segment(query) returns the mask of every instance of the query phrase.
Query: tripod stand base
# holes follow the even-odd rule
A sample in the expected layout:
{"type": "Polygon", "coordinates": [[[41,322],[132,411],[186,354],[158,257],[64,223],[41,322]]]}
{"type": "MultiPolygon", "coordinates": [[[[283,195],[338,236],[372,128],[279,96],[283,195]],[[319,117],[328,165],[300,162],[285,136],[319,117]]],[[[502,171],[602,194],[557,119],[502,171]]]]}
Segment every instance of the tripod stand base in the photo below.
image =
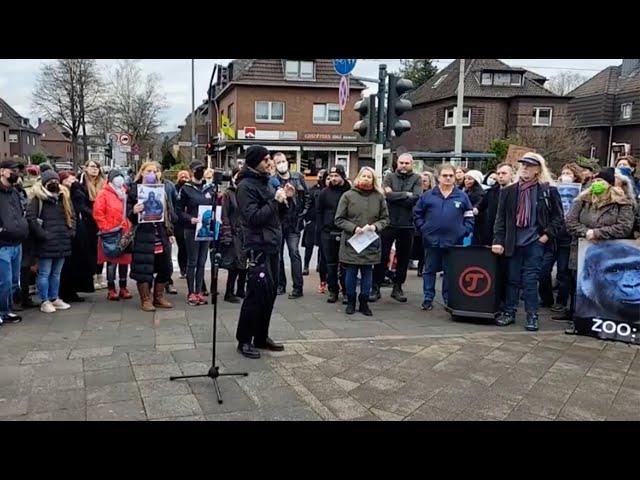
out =
{"type": "Polygon", "coordinates": [[[171,381],[183,379],[196,378],[203,378],[207,377],[212,379],[216,393],[219,405],[223,403],[221,391],[219,387],[217,379],[222,376],[248,376],[248,372],[224,373],[219,373],[219,367],[213,365],[209,370],[207,374],[193,375],[175,376],[171,376],[170,379],[171,381]]]}

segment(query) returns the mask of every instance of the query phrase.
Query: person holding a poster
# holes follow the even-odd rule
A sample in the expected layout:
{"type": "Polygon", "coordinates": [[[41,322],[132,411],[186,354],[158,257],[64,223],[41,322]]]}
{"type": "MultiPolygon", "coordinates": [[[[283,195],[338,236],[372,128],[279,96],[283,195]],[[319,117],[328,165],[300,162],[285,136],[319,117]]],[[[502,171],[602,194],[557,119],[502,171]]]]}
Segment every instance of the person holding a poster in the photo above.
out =
{"type": "MultiPolygon", "coordinates": [[[[569,264],[575,285],[577,281],[578,255],[578,241],[581,237],[593,242],[603,240],[626,239],[631,238],[634,222],[634,216],[633,205],[622,190],[615,186],[615,170],[611,168],[605,168],[600,171],[593,180],[591,186],[579,195],[573,204],[566,221],[567,225],[567,231],[573,236],[569,264]]],[[[565,332],[569,334],[576,333],[575,327],[572,320],[565,332]]],[[[575,308],[575,294],[571,305],[570,318],[573,319],[575,308]]]]}
{"type": "Polygon", "coordinates": [[[141,197],[141,193],[155,189],[156,196],[164,199],[164,187],[159,181],[159,172],[154,162],[144,162],[141,167],[131,186],[128,196],[127,207],[129,220],[136,226],[132,244],[132,253],[131,278],[136,280],[141,302],[141,309],[148,312],[155,311],[155,307],[164,308],[173,308],[172,304],[165,299],[165,287],[171,276],[173,266],[171,256],[171,244],[175,242],[169,204],[161,204],[162,217],[155,221],[150,221],[150,217],[155,219],[159,210],[155,202],[152,206],[153,214],[145,209],[149,208],[150,194],[144,201],[141,197]],[[153,297],[150,291],[153,284],[153,297]]]}
{"type": "Polygon", "coordinates": [[[199,206],[206,206],[215,208],[216,200],[216,189],[214,184],[207,184],[204,180],[205,167],[204,163],[195,159],[189,166],[191,173],[191,179],[182,186],[178,199],[178,213],[184,226],[184,240],[187,252],[187,303],[192,306],[203,305],[207,303],[203,291],[204,269],[210,246],[210,241],[196,241],[196,226],[202,223],[199,206]]]}
{"type": "Polygon", "coordinates": [[[381,262],[381,242],[379,237],[358,253],[349,240],[354,236],[376,234],[383,231],[390,223],[389,212],[383,191],[380,187],[374,170],[369,167],[363,167],[354,181],[354,186],[340,197],[335,216],[335,226],[342,230],[339,257],[340,263],[344,264],[346,272],[345,278],[348,301],[346,311],[348,315],[355,313],[356,297],[356,281],[359,270],[361,274],[361,283],[359,299],[359,311],[367,316],[373,316],[368,304],[373,278],[373,266],[381,262]]]}
{"type": "Polygon", "coordinates": [[[500,326],[506,326],[515,322],[515,317],[520,298],[520,288],[523,287],[525,308],[527,318],[525,327],[526,331],[538,331],[538,285],[545,246],[549,242],[553,242],[563,225],[564,219],[560,197],[557,190],[550,186],[551,178],[543,156],[529,151],[519,161],[519,182],[505,188],[501,191],[494,232],[492,251],[498,255],[505,255],[508,260],[506,301],[503,315],[495,322],[500,326]]]}

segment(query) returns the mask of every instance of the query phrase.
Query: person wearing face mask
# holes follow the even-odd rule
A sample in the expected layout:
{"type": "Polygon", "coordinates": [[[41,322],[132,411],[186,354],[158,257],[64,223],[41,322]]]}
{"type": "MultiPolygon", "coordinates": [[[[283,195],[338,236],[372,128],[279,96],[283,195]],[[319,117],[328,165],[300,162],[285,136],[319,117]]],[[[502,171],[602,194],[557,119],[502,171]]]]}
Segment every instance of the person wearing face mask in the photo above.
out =
{"type": "MultiPolygon", "coordinates": [[[[187,264],[187,255],[186,246],[184,238],[184,222],[179,216],[174,226],[174,230],[178,252],[177,256],[180,273],[180,278],[182,279],[186,278],[187,264]]],[[[183,170],[178,172],[176,186],[175,184],[176,196],[175,202],[176,208],[176,215],[178,212],[178,197],[183,185],[191,179],[188,171],[183,170]]]]}
{"type": "Polygon", "coordinates": [[[60,180],[58,174],[52,170],[47,170],[42,173],[40,181],[33,186],[31,192],[32,197],[27,210],[27,219],[35,237],[34,253],[38,258],[37,290],[41,301],[40,310],[44,313],[53,313],[57,310],[67,310],[71,307],[59,297],[59,293],[61,273],[65,258],[71,255],[75,223],[75,215],[68,190],[60,188],[60,180]]]}
{"type": "MultiPolygon", "coordinates": [[[[85,163],[83,171],[80,176],[79,181],[89,200],[92,209],[97,195],[104,186],[106,182],[106,178],[102,170],[102,167],[98,161],[90,160],[85,163]]],[[[95,239],[95,242],[91,241],[89,245],[90,256],[87,261],[97,261],[98,237],[97,239],[98,227],[90,218],[87,219],[88,239],[95,239]]],[[[107,282],[105,282],[102,274],[103,270],[103,263],[96,264],[96,276],[94,282],[95,290],[108,288],[107,282]]]]}
{"type": "Polygon", "coordinates": [[[165,287],[171,277],[173,266],[171,256],[171,245],[176,242],[173,233],[171,203],[167,201],[161,218],[156,221],[145,223],[138,223],[139,215],[145,211],[145,206],[143,202],[139,201],[138,192],[140,185],[159,185],[158,172],[155,162],[145,162],[141,166],[139,171],[132,184],[127,197],[127,207],[128,219],[136,226],[132,244],[131,278],[136,281],[141,303],[141,310],[148,312],[155,311],[156,307],[161,308],[174,308],[165,296],[165,287]]]}
{"type": "Polygon", "coordinates": [[[89,239],[87,233],[87,220],[89,216],[94,223],[93,214],[89,200],[73,172],[65,171],[59,173],[61,191],[70,196],[75,216],[75,234],[72,241],[72,255],[66,259],[62,269],[59,294],[62,300],[68,303],[85,301],[85,299],[79,296],[77,292],[90,293],[95,292],[93,279],[94,271],[92,263],[87,261],[90,256],[89,247],[89,239]]]}
{"type": "Polygon", "coordinates": [[[640,176],[637,167],[637,162],[634,157],[629,155],[625,155],[617,158],[615,166],[620,172],[620,173],[629,177],[633,179],[635,190],[636,195],[640,198],[640,176]]]}
{"type": "Polygon", "coordinates": [[[295,299],[303,296],[302,260],[299,251],[300,235],[306,214],[310,207],[311,198],[303,175],[298,172],[290,172],[287,158],[283,153],[279,152],[273,156],[276,168],[275,178],[279,183],[280,188],[290,185],[294,187],[296,194],[293,198],[291,207],[287,211],[287,216],[282,224],[283,231],[280,258],[279,281],[278,294],[284,294],[286,290],[286,277],[284,265],[284,247],[286,243],[291,263],[291,273],[293,287],[288,299],[295,299]]]}
{"type": "Polygon", "coordinates": [[[204,173],[204,180],[207,185],[212,185],[213,183],[214,175],[215,171],[211,168],[207,168],[204,173]]]}
{"type": "Polygon", "coordinates": [[[5,160],[0,163],[0,323],[16,323],[22,320],[20,315],[13,313],[13,300],[15,292],[19,291],[20,277],[20,271],[22,252],[22,242],[29,237],[29,225],[25,217],[25,210],[19,194],[15,187],[18,180],[18,162],[11,160],[5,160]]]}
{"type": "Polygon", "coordinates": [[[215,211],[216,197],[215,185],[206,183],[204,179],[205,165],[200,160],[194,160],[189,166],[191,173],[191,179],[182,185],[178,198],[178,214],[184,226],[184,232],[183,236],[187,253],[187,286],[188,290],[187,303],[192,306],[203,305],[207,303],[204,294],[203,284],[204,280],[204,269],[210,246],[210,241],[195,241],[195,229],[199,221],[198,214],[199,206],[212,206],[215,211]]]}
{"type": "Polygon", "coordinates": [[[485,193],[484,189],[482,188],[483,174],[478,170],[469,170],[464,177],[463,186],[462,190],[467,194],[473,207],[473,212],[476,218],[474,225],[474,230],[472,236],[472,241],[474,245],[481,245],[479,238],[481,225],[477,218],[482,212],[480,210],[485,193]]]}
{"type": "MultiPolygon", "coordinates": [[[[569,261],[573,286],[572,293],[575,293],[578,255],[578,241],[580,237],[592,241],[622,239],[631,238],[634,224],[634,212],[632,202],[625,194],[623,190],[615,186],[615,170],[611,168],[603,168],[594,178],[590,188],[583,191],[573,203],[566,220],[567,231],[572,237],[571,249],[569,261]]],[[[575,294],[573,294],[569,313],[567,319],[573,319],[573,313],[575,309],[575,294]]],[[[576,333],[572,320],[565,332],[570,335],[576,333]]]]}
{"type": "MultiPolygon", "coordinates": [[[[131,232],[132,226],[126,217],[126,201],[128,189],[125,184],[124,176],[118,169],[114,169],[109,172],[107,184],[98,194],[93,206],[93,216],[100,232],[107,232],[120,227],[123,235],[131,232]]],[[[108,289],[107,298],[111,301],[132,299],[132,295],[127,288],[127,278],[129,266],[133,260],[130,249],[116,258],[107,257],[104,253],[102,242],[98,240],[98,262],[107,263],[107,281],[108,289]],[[117,269],[119,280],[119,293],[116,289],[115,282],[117,269]]]]}
{"type": "Polygon", "coordinates": [[[222,223],[220,233],[220,241],[223,251],[221,266],[228,270],[226,288],[224,300],[230,303],[240,303],[245,296],[246,270],[246,254],[243,248],[243,230],[244,226],[237,199],[237,177],[240,170],[236,167],[232,172],[232,178],[229,186],[223,194],[222,207],[222,223]]]}
{"type": "MultiPolygon", "coordinates": [[[[179,222],[179,218],[176,210],[178,198],[178,193],[175,184],[168,179],[163,177],[163,172],[161,163],[156,161],[154,162],[157,172],[158,180],[165,185],[165,198],[169,207],[170,215],[170,220],[174,228],[174,236],[176,226],[179,222]]],[[[166,293],[176,295],[178,292],[174,285],[171,276],[165,286],[166,293]]],[[[171,246],[173,250],[173,244],[171,246]]]]}
{"type": "Polygon", "coordinates": [[[369,231],[378,233],[383,231],[390,223],[390,215],[383,191],[379,186],[375,171],[369,167],[363,167],[354,181],[354,186],[340,197],[336,211],[334,223],[341,231],[339,259],[345,267],[345,279],[347,294],[347,306],[345,312],[349,316],[355,313],[356,301],[356,286],[358,270],[361,276],[360,293],[358,297],[359,303],[359,312],[366,316],[373,316],[372,312],[368,305],[373,279],[373,267],[381,262],[381,244],[380,237],[358,253],[348,241],[352,236],[369,231]]]}
{"type": "MultiPolygon", "coordinates": [[[[309,276],[309,265],[314,251],[316,236],[316,212],[315,207],[318,195],[325,187],[323,180],[326,170],[322,169],[318,171],[316,184],[309,190],[310,200],[310,205],[306,213],[304,220],[304,231],[302,240],[302,244],[305,249],[304,266],[302,276],[309,276]]],[[[326,293],[326,279],[324,273],[324,263],[321,258],[321,250],[318,253],[318,267],[323,269],[323,272],[320,274],[321,280],[320,286],[325,288],[319,288],[319,293],[326,293]]]]}

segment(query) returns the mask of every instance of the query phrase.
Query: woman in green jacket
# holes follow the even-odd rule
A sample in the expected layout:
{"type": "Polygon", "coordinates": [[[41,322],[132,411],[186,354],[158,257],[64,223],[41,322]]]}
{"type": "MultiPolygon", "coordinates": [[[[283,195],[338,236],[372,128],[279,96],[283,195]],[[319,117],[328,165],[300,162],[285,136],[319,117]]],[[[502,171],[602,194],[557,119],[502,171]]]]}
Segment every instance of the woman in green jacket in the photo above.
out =
{"type": "Polygon", "coordinates": [[[359,299],[360,303],[359,312],[371,317],[372,313],[368,306],[368,299],[371,291],[373,267],[381,261],[381,243],[379,238],[358,253],[348,241],[351,237],[370,231],[378,233],[388,226],[390,220],[387,205],[374,170],[368,167],[363,167],[356,178],[352,189],[341,196],[337,209],[335,219],[335,225],[342,230],[339,260],[345,266],[346,274],[347,306],[346,313],[350,315],[355,312],[356,294],[356,280],[359,269],[361,276],[361,285],[359,299]]]}

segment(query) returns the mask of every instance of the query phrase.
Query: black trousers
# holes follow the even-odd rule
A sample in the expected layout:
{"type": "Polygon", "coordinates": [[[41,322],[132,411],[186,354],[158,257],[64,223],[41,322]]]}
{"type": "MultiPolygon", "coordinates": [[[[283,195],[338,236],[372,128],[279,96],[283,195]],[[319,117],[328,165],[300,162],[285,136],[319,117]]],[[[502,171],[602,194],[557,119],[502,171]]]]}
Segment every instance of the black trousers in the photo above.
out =
{"type": "Polygon", "coordinates": [[[126,287],[127,283],[127,277],[128,273],[129,265],[125,264],[118,264],[107,262],[107,281],[109,289],[115,289],[116,268],[119,274],[119,287],[122,288],[126,287]]]}
{"type": "Polygon", "coordinates": [[[180,228],[181,229],[176,229],[175,236],[178,250],[177,257],[180,270],[181,274],[186,274],[187,268],[188,257],[187,253],[187,249],[184,237],[184,229],[180,228]]]}
{"type": "Polygon", "coordinates": [[[263,253],[256,264],[250,263],[247,272],[247,285],[246,296],[242,304],[237,328],[236,337],[239,343],[249,343],[253,340],[254,344],[264,344],[268,336],[269,325],[274,305],[277,295],[277,290],[279,270],[279,253],[267,254],[263,253]]]}
{"type": "Polygon", "coordinates": [[[321,232],[321,250],[322,254],[321,259],[326,264],[326,279],[328,286],[329,292],[334,293],[339,293],[339,284],[342,288],[342,292],[346,291],[345,282],[345,273],[344,269],[340,268],[339,260],[340,240],[340,235],[321,232]]]}
{"type": "Polygon", "coordinates": [[[382,248],[382,254],[381,263],[376,265],[374,271],[374,285],[380,286],[384,280],[392,246],[395,240],[396,246],[396,253],[397,263],[395,275],[395,284],[402,285],[406,280],[408,267],[411,256],[414,232],[414,228],[396,228],[388,227],[380,233],[382,248]]]}

